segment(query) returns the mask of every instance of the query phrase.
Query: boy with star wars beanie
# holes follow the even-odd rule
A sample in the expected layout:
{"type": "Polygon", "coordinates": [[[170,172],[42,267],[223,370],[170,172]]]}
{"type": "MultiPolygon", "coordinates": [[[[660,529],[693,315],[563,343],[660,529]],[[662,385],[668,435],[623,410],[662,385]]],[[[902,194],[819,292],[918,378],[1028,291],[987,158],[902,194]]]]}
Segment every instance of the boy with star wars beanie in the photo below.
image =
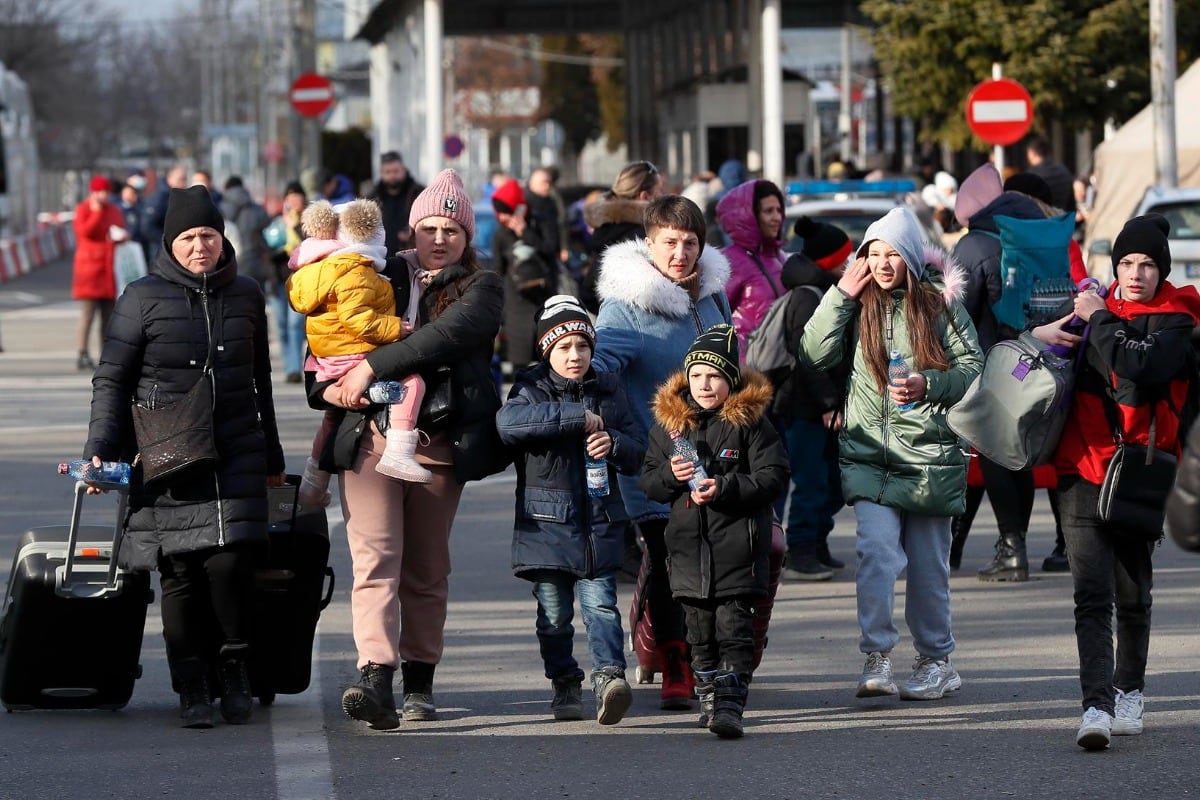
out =
{"type": "Polygon", "coordinates": [[[684,357],[684,368],[659,388],[653,403],[655,421],[639,485],[650,499],[671,505],[671,516],[665,531],[672,594],[684,607],[697,694],[701,705],[700,724],[724,739],[743,736],[742,715],[755,662],[754,602],[768,593],[769,554],[773,516],[772,501],[784,491],[789,475],[787,455],[767,414],[773,393],[768,378],[750,368],[739,369],[737,335],[733,326],[719,323],[697,338],[684,357]],[[675,439],[687,439],[698,457],[698,464],[678,454],[675,439]]]}
{"type": "Polygon", "coordinates": [[[597,334],[588,314],[573,296],[555,295],[547,299],[536,321],[536,346],[542,360],[518,374],[507,402],[497,414],[497,428],[502,441],[514,449],[518,479],[512,553],[514,574],[532,582],[537,602],[537,634],[546,677],[552,681],[554,692],[550,707],[555,720],[582,720],[581,688],[584,674],[573,655],[573,606],[578,593],[592,661],[590,678],[595,698],[597,722],[605,726],[619,722],[632,702],[632,691],[625,677],[624,636],[617,602],[616,573],[622,561],[627,516],[612,468],[630,476],[638,474],[645,448],[620,381],[613,373],[595,371],[590,364],[597,334]],[[593,488],[585,456],[605,463],[601,470],[608,488],[593,488]]]}

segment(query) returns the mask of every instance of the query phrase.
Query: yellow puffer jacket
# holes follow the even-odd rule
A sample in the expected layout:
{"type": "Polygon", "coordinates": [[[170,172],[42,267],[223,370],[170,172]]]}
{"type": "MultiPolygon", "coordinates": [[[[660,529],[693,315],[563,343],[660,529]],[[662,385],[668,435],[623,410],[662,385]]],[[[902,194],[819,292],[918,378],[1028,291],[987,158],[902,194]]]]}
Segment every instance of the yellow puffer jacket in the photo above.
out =
{"type": "Polygon", "coordinates": [[[289,277],[287,286],[290,303],[296,311],[307,316],[306,333],[312,354],[319,357],[349,355],[368,352],[380,345],[396,341],[402,337],[401,319],[396,316],[395,298],[392,285],[376,271],[370,258],[354,253],[339,253],[300,268],[289,277]]]}

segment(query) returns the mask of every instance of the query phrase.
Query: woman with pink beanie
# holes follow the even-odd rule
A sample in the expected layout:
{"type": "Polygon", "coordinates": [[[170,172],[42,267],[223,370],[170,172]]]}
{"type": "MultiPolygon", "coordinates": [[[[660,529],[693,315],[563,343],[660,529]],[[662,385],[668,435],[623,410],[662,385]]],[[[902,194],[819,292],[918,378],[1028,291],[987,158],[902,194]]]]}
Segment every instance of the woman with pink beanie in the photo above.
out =
{"type": "Polygon", "coordinates": [[[412,205],[409,222],[415,247],[390,260],[383,274],[392,281],[399,316],[416,321],[414,330],[401,340],[379,346],[337,381],[314,382],[309,398],[314,407],[345,409],[322,457],[321,468],[340,472],[341,500],[353,564],[352,627],[361,678],[343,692],[344,713],[374,729],[396,729],[400,720],[392,690],[396,668],[403,674],[403,720],[422,721],[437,718],[432,689],[435,668],[442,655],[450,570],[449,536],[464,483],[502,470],[509,463],[494,424],[500,400],[490,374],[490,361],[504,306],[501,276],[479,268],[471,242],[476,227],[472,205],[456,172],[446,169],[419,195],[412,205]],[[415,459],[432,474],[429,483],[397,482],[375,471],[386,445],[387,413],[378,414],[363,395],[374,380],[399,380],[419,373],[428,385],[417,423],[430,439],[416,448],[415,459]]]}

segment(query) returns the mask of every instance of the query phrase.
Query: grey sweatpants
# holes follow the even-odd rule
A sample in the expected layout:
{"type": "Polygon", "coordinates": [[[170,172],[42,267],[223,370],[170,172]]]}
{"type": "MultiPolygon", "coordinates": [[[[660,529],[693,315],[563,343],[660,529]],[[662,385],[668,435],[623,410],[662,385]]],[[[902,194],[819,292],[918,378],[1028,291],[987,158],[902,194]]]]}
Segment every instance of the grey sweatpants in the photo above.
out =
{"type": "Polygon", "coordinates": [[[856,582],[858,618],[861,633],[860,649],[863,653],[892,651],[900,637],[894,622],[895,582],[907,567],[905,619],[919,655],[940,659],[948,656],[954,648],[951,624],[948,559],[951,540],[951,518],[922,515],[865,501],[855,501],[854,506],[857,524],[856,545],[858,562],[856,582]]]}

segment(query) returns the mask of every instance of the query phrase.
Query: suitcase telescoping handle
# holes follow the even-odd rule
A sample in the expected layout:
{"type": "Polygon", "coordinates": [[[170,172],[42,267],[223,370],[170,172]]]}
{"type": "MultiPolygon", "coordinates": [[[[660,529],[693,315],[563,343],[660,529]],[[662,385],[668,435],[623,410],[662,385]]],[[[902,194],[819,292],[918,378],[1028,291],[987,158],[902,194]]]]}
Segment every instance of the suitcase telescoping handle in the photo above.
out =
{"type": "Polygon", "coordinates": [[[85,598],[102,597],[117,594],[122,590],[118,580],[118,553],[124,529],[128,498],[128,490],[119,490],[112,544],[109,555],[104,584],[81,576],[88,572],[96,573],[96,570],[79,569],[76,565],[80,520],[83,498],[89,485],[83,481],[77,481],[69,529],[65,564],[56,569],[56,593],[63,596],[85,598]]]}

